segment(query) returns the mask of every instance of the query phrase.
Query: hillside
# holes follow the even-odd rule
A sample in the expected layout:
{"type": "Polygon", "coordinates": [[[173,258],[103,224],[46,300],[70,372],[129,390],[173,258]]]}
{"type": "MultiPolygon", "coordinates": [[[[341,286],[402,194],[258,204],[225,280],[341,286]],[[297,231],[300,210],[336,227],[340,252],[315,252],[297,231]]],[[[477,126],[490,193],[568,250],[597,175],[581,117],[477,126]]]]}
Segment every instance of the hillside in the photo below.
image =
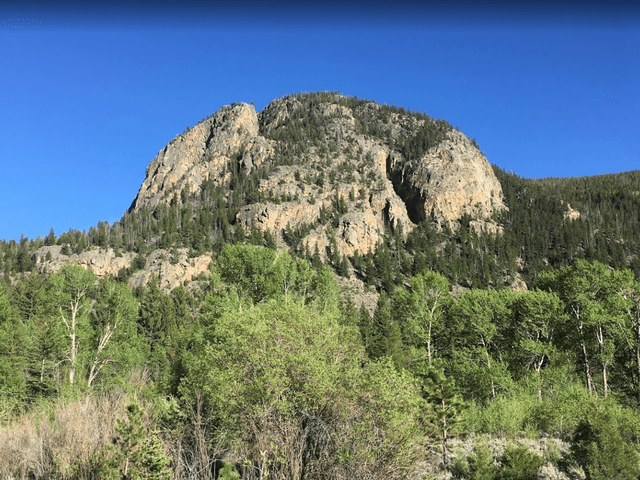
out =
{"type": "Polygon", "coordinates": [[[160,278],[162,288],[170,289],[205,274],[213,253],[226,243],[246,241],[290,250],[294,255],[329,264],[340,275],[386,291],[427,267],[442,272],[454,283],[467,288],[488,286],[521,288],[534,281],[539,271],[585,258],[640,272],[638,172],[584,178],[529,180],[490,166],[476,144],[443,120],[435,120],[424,114],[332,93],[313,93],[288,96],[274,101],[259,113],[248,103],[225,106],[169,142],[150,163],[140,191],[121,220],[112,225],[100,222],[88,232],[70,231],[57,237],[53,231],[44,239],[13,241],[0,244],[0,269],[7,277],[36,268],[38,272],[53,273],[67,263],[81,264],[100,277],[112,274],[134,286],[144,284],[154,275],[160,278]]]}
{"type": "MultiPolygon", "coordinates": [[[[146,178],[130,210],[136,213],[146,208],[153,212],[173,201],[180,205],[212,184],[221,187],[226,202],[237,204],[239,211],[234,220],[248,233],[253,229],[269,231],[280,241],[285,229],[298,230],[317,226],[323,210],[335,217],[337,250],[341,256],[374,250],[388,228],[411,231],[416,224],[428,218],[450,224],[466,213],[482,221],[503,207],[500,186],[485,159],[463,134],[453,131],[446,122],[432,120],[427,116],[331,94],[311,94],[275,100],[258,115],[250,105],[242,104],[225,107],[171,142],[149,165],[146,178]],[[248,191],[243,191],[244,178],[252,180],[248,191]]],[[[300,240],[311,252],[317,247],[323,255],[329,244],[326,225],[300,240]]]]}
{"type": "Polygon", "coordinates": [[[291,95],[274,101],[259,113],[250,104],[227,105],[172,140],[150,163],[140,191],[119,223],[100,222],[89,230],[0,243],[0,478],[74,479],[97,478],[343,480],[349,478],[388,479],[637,479],[640,471],[640,171],[584,178],[529,180],[490,165],[475,142],[443,121],[412,111],[330,93],[291,95]]]}
{"type": "Polygon", "coordinates": [[[554,266],[567,265],[578,259],[597,260],[616,268],[627,267],[632,269],[636,275],[640,276],[640,216],[640,170],[617,174],[575,178],[550,178],[535,180],[524,179],[496,168],[496,172],[505,193],[505,201],[509,208],[509,213],[502,216],[499,220],[505,227],[511,248],[519,250],[524,265],[523,274],[530,279],[549,265],[554,266]]]}

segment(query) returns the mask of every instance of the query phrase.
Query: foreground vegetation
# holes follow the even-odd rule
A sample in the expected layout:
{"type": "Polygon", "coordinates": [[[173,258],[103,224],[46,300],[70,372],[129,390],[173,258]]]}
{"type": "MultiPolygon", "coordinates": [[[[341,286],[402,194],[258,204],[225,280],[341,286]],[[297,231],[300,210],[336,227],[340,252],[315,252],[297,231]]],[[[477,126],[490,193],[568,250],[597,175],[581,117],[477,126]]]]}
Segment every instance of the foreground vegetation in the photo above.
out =
{"type": "Polygon", "coordinates": [[[3,426],[0,432],[0,474],[3,478],[239,478],[408,478],[426,458],[457,478],[534,478],[545,464],[574,479],[582,470],[587,478],[636,478],[640,473],[638,452],[640,385],[640,286],[630,271],[582,261],[540,274],[537,289],[520,293],[507,290],[469,290],[453,297],[446,277],[427,269],[390,295],[382,292],[373,315],[340,296],[331,270],[262,246],[226,245],[215,259],[210,279],[198,289],[179,288],[165,295],[154,282],[135,291],[110,279],[97,280],[81,267],[67,266],[54,276],[27,275],[0,291],[0,396],[3,426]],[[535,450],[523,439],[536,440],[549,436],[564,441],[568,450],[547,442],[547,449],[535,450]],[[502,452],[492,451],[481,438],[503,438],[502,452]],[[460,441],[476,438],[472,451],[459,450],[460,441]]]}

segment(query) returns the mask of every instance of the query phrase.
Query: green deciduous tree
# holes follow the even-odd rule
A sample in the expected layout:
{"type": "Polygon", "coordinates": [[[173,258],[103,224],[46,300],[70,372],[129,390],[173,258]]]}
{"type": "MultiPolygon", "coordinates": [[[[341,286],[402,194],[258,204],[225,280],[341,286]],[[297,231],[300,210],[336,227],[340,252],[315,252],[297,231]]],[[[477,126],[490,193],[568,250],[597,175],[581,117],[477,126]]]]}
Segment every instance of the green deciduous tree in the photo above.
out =
{"type": "Polygon", "coordinates": [[[247,245],[226,245],[218,257],[218,266],[221,276],[227,284],[234,285],[239,293],[248,297],[255,304],[281,293],[290,285],[291,274],[282,263],[286,263],[290,267],[290,256],[285,253],[279,254],[273,249],[247,245]]]}
{"type": "Polygon", "coordinates": [[[412,362],[419,361],[426,357],[426,363],[431,366],[437,355],[437,339],[443,334],[444,318],[444,310],[449,304],[451,299],[449,295],[450,284],[445,277],[435,272],[425,271],[411,279],[411,286],[407,289],[398,289],[392,300],[394,317],[400,322],[404,342],[412,351],[412,362]]]}
{"type": "Polygon", "coordinates": [[[640,405],[640,285],[637,281],[633,280],[622,286],[622,295],[626,301],[625,316],[625,322],[628,328],[627,335],[627,347],[624,355],[626,362],[623,376],[624,380],[623,386],[631,378],[631,393],[635,394],[637,404],[640,405]],[[630,376],[626,374],[629,371],[634,373],[630,376]]]}
{"type": "Polygon", "coordinates": [[[356,327],[341,324],[338,313],[322,312],[288,296],[281,296],[245,310],[225,313],[216,319],[209,336],[185,357],[186,373],[179,390],[186,399],[202,398],[216,425],[215,443],[247,461],[242,478],[264,478],[267,474],[276,478],[301,479],[324,475],[363,478],[365,473],[372,478],[398,478],[407,473],[404,469],[413,456],[420,433],[419,418],[423,411],[421,398],[413,381],[385,363],[366,364],[356,327]]]}
{"type": "Polygon", "coordinates": [[[541,285],[557,292],[564,303],[568,319],[567,342],[577,347],[576,357],[581,359],[581,366],[587,387],[590,392],[597,392],[594,376],[598,365],[600,366],[600,389],[606,397],[609,389],[609,371],[615,357],[615,351],[624,333],[624,315],[627,304],[624,297],[624,286],[632,280],[630,271],[613,270],[598,262],[588,262],[580,260],[569,266],[541,275],[541,285]]]}
{"type": "Polygon", "coordinates": [[[451,306],[446,333],[452,343],[451,361],[449,368],[455,372],[454,377],[458,379],[458,384],[469,398],[475,398],[481,401],[495,399],[499,391],[506,389],[511,380],[507,372],[506,365],[502,360],[501,349],[503,345],[500,326],[510,317],[509,302],[512,293],[505,291],[483,290],[469,290],[458,296],[451,306]]]}
{"type": "Polygon", "coordinates": [[[66,359],[68,363],[68,376],[69,384],[73,386],[76,382],[76,375],[81,362],[79,358],[81,343],[83,347],[89,342],[90,337],[88,317],[91,305],[91,296],[95,281],[94,275],[80,266],[66,265],[55,275],[51,277],[58,306],[58,318],[64,327],[68,339],[66,350],[66,359]]]}
{"type": "Polygon", "coordinates": [[[518,294],[515,298],[512,307],[514,320],[507,329],[507,340],[519,348],[513,348],[509,361],[511,371],[517,375],[522,371],[534,371],[538,401],[542,401],[542,371],[545,366],[549,366],[557,354],[557,348],[555,344],[556,336],[564,325],[564,307],[557,294],[543,291],[529,291],[518,294]]]}
{"type": "Polygon", "coordinates": [[[91,324],[93,328],[92,354],[90,358],[87,386],[91,387],[95,379],[100,375],[104,377],[112,377],[124,372],[130,371],[133,366],[140,365],[146,356],[146,345],[138,335],[137,327],[138,309],[138,304],[129,288],[110,279],[100,281],[98,288],[96,300],[91,317],[91,324]]]}

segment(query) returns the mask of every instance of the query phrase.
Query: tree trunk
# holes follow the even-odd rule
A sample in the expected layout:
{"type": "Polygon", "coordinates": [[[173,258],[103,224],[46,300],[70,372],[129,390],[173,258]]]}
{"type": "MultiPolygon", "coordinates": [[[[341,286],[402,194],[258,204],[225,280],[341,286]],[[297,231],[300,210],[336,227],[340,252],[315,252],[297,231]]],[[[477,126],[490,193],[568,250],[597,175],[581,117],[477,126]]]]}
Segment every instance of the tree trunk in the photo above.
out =
{"type": "Polygon", "coordinates": [[[544,362],[544,356],[542,356],[539,362],[536,364],[535,369],[537,377],[537,401],[540,402],[542,401],[542,390],[541,369],[544,362]]]}
{"type": "MultiPolygon", "coordinates": [[[[486,357],[486,360],[487,366],[491,375],[491,364],[490,356],[488,351],[488,347],[485,341],[483,336],[481,336],[482,345],[483,345],[486,357]]],[[[496,399],[495,384],[492,377],[492,375],[491,377],[491,387],[492,399],[496,399]]]]}
{"type": "Polygon", "coordinates": [[[84,292],[77,294],[71,301],[70,306],[70,319],[66,318],[62,308],[60,308],[61,317],[68,332],[68,335],[71,341],[71,345],[68,359],[70,364],[69,369],[69,381],[71,385],[74,385],[76,373],[78,346],[79,342],[77,336],[77,323],[78,315],[82,307],[81,301],[84,295],[84,292]]]}
{"type": "Polygon", "coordinates": [[[604,356],[605,355],[604,335],[602,324],[598,324],[598,329],[597,327],[596,333],[602,365],[603,385],[603,393],[606,399],[608,392],[607,369],[608,363],[604,356]]]}
{"type": "Polygon", "coordinates": [[[432,363],[431,340],[431,335],[433,316],[430,317],[428,324],[427,349],[428,361],[428,363],[430,367],[432,363]]]}
{"type": "Polygon", "coordinates": [[[580,343],[583,356],[583,364],[585,372],[586,382],[588,390],[591,394],[593,391],[593,386],[592,381],[589,361],[588,354],[586,347],[586,343],[584,337],[583,329],[583,325],[582,320],[579,324],[578,328],[580,335],[580,343]]]}
{"type": "Polygon", "coordinates": [[[93,381],[98,374],[101,369],[108,360],[100,361],[100,355],[102,351],[106,346],[118,325],[117,323],[112,329],[111,324],[107,324],[104,332],[100,339],[94,359],[92,363],[89,375],[88,380],[87,386],[90,387],[93,381]]]}

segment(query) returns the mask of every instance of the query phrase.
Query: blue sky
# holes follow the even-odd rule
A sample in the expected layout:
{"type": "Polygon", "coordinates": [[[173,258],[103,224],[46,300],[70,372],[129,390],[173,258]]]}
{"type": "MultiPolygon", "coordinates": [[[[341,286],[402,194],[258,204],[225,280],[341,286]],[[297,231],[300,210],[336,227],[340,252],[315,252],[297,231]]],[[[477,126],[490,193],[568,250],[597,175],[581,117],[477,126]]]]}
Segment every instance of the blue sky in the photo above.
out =
{"type": "Polygon", "coordinates": [[[137,193],[150,160],[175,136],[227,103],[253,101],[258,111],[274,99],[292,92],[329,90],[421,111],[437,118],[444,118],[478,142],[490,162],[528,178],[593,175],[640,169],[640,13],[631,3],[570,2],[512,7],[510,2],[454,2],[423,5],[418,2],[283,3],[240,1],[234,7],[187,0],[179,3],[143,4],[127,3],[90,7],[91,2],[68,3],[51,8],[44,3],[18,3],[0,7],[0,239],[45,236],[52,226],[58,235],[70,229],[86,230],[99,221],[118,221],[137,193]]]}

